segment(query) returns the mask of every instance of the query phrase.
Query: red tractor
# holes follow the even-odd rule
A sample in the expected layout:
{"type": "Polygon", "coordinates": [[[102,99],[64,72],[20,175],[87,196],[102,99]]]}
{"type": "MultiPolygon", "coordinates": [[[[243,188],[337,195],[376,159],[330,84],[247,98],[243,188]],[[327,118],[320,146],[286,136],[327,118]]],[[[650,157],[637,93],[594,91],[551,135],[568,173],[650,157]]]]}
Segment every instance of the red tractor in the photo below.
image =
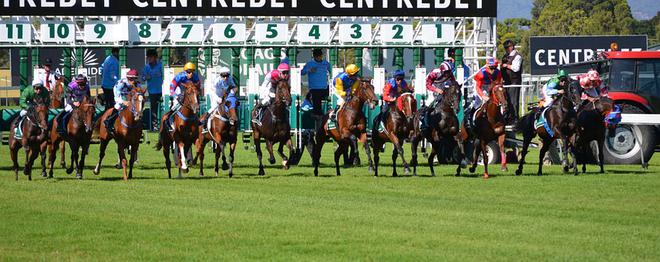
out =
{"type": "Polygon", "coordinates": [[[614,135],[608,136],[605,142],[605,162],[611,164],[636,164],[642,162],[642,155],[645,163],[651,158],[660,140],[660,51],[638,51],[634,52],[607,52],[600,55],[603,59],[596,61],[596,67],[601,75],[609,91],[609,97],[622,106],[622,110],[624,114],[624,122],[617,127],[614,135]],[[625,114],[657,114],[657,120],[641,122],[637,122],[632,118],[627,119],[625,114]]]}

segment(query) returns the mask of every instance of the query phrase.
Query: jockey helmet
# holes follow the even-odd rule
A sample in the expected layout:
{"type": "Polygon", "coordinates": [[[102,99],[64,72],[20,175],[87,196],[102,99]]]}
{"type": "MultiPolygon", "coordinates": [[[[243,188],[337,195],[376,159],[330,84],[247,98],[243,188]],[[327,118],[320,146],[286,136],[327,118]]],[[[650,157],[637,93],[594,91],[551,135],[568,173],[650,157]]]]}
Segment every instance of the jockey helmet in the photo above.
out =
{"type": "Polygon", "coordinates": [[[82,74],[78,74],[75,79],[76,82],[79,83],[85,83],[87,82],[87,78],[82,74]]]}
{"type": "Polygon", "coordinates": [[[32,83],[32,86],[35,88],[42,87],[43,85],[42,81],[39,79],[34,79],[32,83]]]}
{"type": "Polygon", "coordinates": [[[227,67],[223,67],[219,69],[219,74],[222,76],[227,75],[227,77],[230,73],[230,69],[227,67]]]}
{"type": "Polygon", "coordinates": [[[487,57],[486,61],[486,65],[489,67],[497,67],[499,65],[499,61],[496,58],[492,57],[487,57]]]}
{"type": "Polygon", "coordinates": [[[134,79],[138,77],[138,73],[137,70],[133,69],[132,69],[127,72],[126,78],[130,79],[132,78],[134,79]]]}
{"type": "Polygon", "coordinates": [[[397,70],[393,73],[393,77],[396,78],[405,78],[405,72],[402,70],[397,70]]]}
{"type": "Polygon", "coordinates": [[[348,64],[345,69],[346,73],[350,75],[351,76],[356,75],[360,70],[358,66],[354,64],[348,64]]]}
{"type": "Polygon", "coordinates": [[[186,71],[196,71],[197,68],[195,64],[191,62],[189,62],[185,64],[184,69],[186,71]]]}

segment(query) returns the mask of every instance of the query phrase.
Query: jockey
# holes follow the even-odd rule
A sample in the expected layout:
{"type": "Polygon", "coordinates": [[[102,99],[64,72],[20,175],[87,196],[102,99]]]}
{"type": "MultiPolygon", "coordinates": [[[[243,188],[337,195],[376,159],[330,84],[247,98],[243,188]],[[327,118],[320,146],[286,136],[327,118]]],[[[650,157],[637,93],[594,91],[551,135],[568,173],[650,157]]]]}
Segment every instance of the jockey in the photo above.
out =
{"type": "Polygon", "coordinates": [[[473,115],[476,110],[482,106],[482,104],[488,101],[490,92],[489,87],[492,82],[502,81],[502,76],[501,71],[497,68],[499,64],[499,61],[493,57],[488,57],[486,61],[486,66],[479,71],[474,78],[475,80],[475,87],[473,93],[473,101],[468,109],[465,113],[467,120],[467,124],[470,128],[474,126],[474,122],[473,115]]]}
{"type": "Polygon", "coordinates": [[[388,80],[383,89],[383,100],[384,102],[381,106],[381,112],[378,121],[382,121],[385,117],[388,112],[389,112],[389,108],[392,103],[396,103],[397,100],[400,95],[407,92],[412,92],[409,87],[406,81],[404,80],[405,76],[405,72],[402,70],[396,70],[393,74],[392,78],[388,80]]]}
{"type": "Polygon", "coordinates": [[[226,67],[222,67],[220,70],[220,77],[217,81],[213,88],[213,92],[209,93],[210,99],[210,107],[207,112],[208,114],[202,121],[202,126],[204,131],[206,131],[206,123],[208,116],[214,112],[223,102],[223,98],[226,94],[227,97],[236,95],[236,91],[237,87],[230,73],[230,69],[226,67]]]}
{"type": "Polygon", "coordinates": [[[351,94],[355,89],[356,91],[359,86],[358,78],[357,73],[361,70],[358,66],[354,64],[349,64],[342,73],[338,74],[333,80],[333,84],[335,88],[336,107],[329,116],[332,121],[336,121],[336,113],[342,108],[344,103],[349,99],[351,94]]]}
{"type": "Polygon", "coordinates": [[[32,84],[32,88],[25,88],[21,93],[19,102],[21,109],[19,116],[16,123],[19,123],[27,113],[28,109],[39,102],[44,104],[48,106],[50,101],[48,100],[50,99],[48,91],[44,86],[41,80],[35,78],[32,84]]]}
{"type": "Polygon", "coordinates": [[[71,82],[66,90],[65,99],[66,104],[63,112],[59,114],[56,118],[59,122],[58,127],[58,133],[65,133],[65,126],[69,116],[72,111],[76,108],[80,106],[82,101],[86,98],[89,99],[91,96],[90,91],[90,87],[88,83],[87,79],[84,75],[80,74],[76,76],[75,81],[71,82]]]}
{"type": "MultiPolygon", "coordinates": [[[[433,108],[443,99],[444,89],[450,82],[455,81],[455,77],[453,73],[454,67],[454,61],[450,58],[441,63],[440,66],[429,73],[426,78],[426,86],[427,92],[431,92],[433,94],[434,98],[433,102],[429,105],[429,108],[433,108]]],[[[428,128],[429,126],[427,122],[428,117],[432,110],[427,110],[422,116],[421,120],[422,124],[421,128],[424,129],[428,128]]]]}
{"type": "Polygon", "coordinates": [[[580,81],[580,85],[583,90],[581,100],[587,100],[591,101],[605,93],[606,93],[606,90],[600,88],[602,83],[600,76],[598,72],[592,69],[590,69],[587,73],[579,77],[580,81]]]}
{"type": "Polygon", "coordinates": [[[57,83],[57,81],[61,79],[61,75],[56,72],[52,72],[52,61],[50,58],[46,58],[43,64],[43,68],[45,72],[45,75],[41,76],[41,79],[39,79],[43,84],[46,89],[50,92],[56,87],[57,83]]]}
{"type": "Polygon", "coordinates": [[[179,110],[181,107],[179,99],[183,97],[185,92],[185,88],[181,85],[189,82],[193,82],[198,88],[201,86],[201,82],[199,76],[196,71],[197,69],[196,65],[191,62],[189,62],[184,65],[184,71],[176,75],[173,79],[170,85],[170,100],[171,106],[169,112],[165,113],[168,115],[175,111],[179,110]]]}
{"type": "Polygon", "coordinates": [[[265,75],[265,78],[259,90],[259,94],[260,102],[256,107],[257,113],[257,117],[251,121],[261,126],[261,122],[262,112],[272,101],[275,97],[277,84],[280,80],[285,81],[289,81],[290,73],[290,66],[286,63],[280,63],[276,69],[272,71],[265,75]]]}
{"type": "Polygon", "coordinates": [[[126,101],[127,95],[132,91],[133,87],[139,87],[140,85],[137,80],[138,74],[137,70],[132,69],[127,72],[126,78],[119,80],[115,85],[113,89],[115,105],[112,109],[112,113],[106,118],[105,123],[106,127],[110,133],[114,130],[114,122],[118,115],[119,111],[121,111],[130,105],[130,101],[126,101]]]}
{"type": "MultiPolygon", "coordinates": [[[[569,80],[568,75],[565,70],[560,70],[554,77],[549,80],[543,88],[542,91],[543,108],[551,106],[554,100],[553,97],[558,94],[563,94],[565,89],[568,85],[569,80]]],[[[541,111],[543,110],[538,110],[541,111]]]]}

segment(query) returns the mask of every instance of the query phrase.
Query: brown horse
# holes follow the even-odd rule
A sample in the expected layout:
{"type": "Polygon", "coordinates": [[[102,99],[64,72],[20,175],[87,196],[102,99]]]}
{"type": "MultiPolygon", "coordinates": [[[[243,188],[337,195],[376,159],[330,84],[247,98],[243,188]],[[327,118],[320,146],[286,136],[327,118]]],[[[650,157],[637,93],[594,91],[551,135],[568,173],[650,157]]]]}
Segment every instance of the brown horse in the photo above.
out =
{"type": "Polygon", "coordinates": [[[113,132],[109,132],[105,122],[112,112],[112,108],[107,110],[97,121],[99,128],[100,150],[99,155],[99,159],[93,172],[96,176],[100,173],[101,165],[103,159],[105,155],[105,151],[110,140],[114,139],[117,144],[117,148],[121,165],[123,169],[123,179],[126,181],[132,177],[132,173],[133,165],[137,155],[143,128],[142,120],[144,104],[144,90],[138,87],[133,86],[132,91],[128,94],[127,99],[130,103],[128,107],[118,113],[119,115],[112,124],[114,125],[113,132]],[[127,170],[127,162],[125,152],[128,148],[130,155],[130,160],[128,163],[128,173],[127,170]]]}
{"type": "MultiPolygon", "coordinates": [[[[422,114],[426,114],[426,110],[432,110],[428,115],[427,121],[430,128],[423,130],[416,131],[416,136],[412,139],[413,151],[413,173],[416,174],[416,149],[419,142],[424,139],[431,143],[432,148],[427,160],[432,176],[436,176],[433,165],[436,156],[442,152],[443,146],[451,145],[454,140],[459,150],[459,165],[456,170],[456,176],[460,176],[462,161],[465,154],[464,152],[463,139],[460,132],[460,124],[456,112],[458,112],[460,104],[461,86],[457,82],[453,81],[449,84],[449,87],[444,89],[444,93],[440,102],[436,102],[434,108],[424,108],[417,113],[416,118],[420,119],[422,114]]],[[[416,120],[417,124],[420,121],[416,120]]]]}
{"type": "Polygon", "coordinates": [[[36,158],[41,154],[42,176],[46,177],[46,165],[45,161],[46,157],[47,138],[48,128],[47,122],[48,118],[48,107],[44,104],[39,104],[29,108],[25,117],[20,123],[14,120],[10,126],[9,146],[10,150],[10,155],[13,162],[13,169],[15,173],[15,179],[18,180],[18,173],[19,169],[18,160],[18,150],[23,147],[26,153],[26,161],[23,172],[27,175],[29,180],[32,180],[31,171],[36,158]],[[15,137],[15,128],[18,124],[22,132],[22,137],[20,140],[15,137]]]}
{"type": "MultiPolygon", "coordinates": [[[[568,160],[569,152],[571,156],[575,160],[575,147],[577,127],[577,114],[574,109],[574,105],[568,95],[560,95],[546,111],[540,114],[546,114],[547,123],[552,133],[550,133],[542,126],[535,128],[535,124],[537,112],[533,111],[524,116],[518,123],[517,130],[523,133],[524,140],[523,143],[523,149],[516,175],[521,175],[529,145],[531,141],[537,134],[542,140],[537,175],[541,176],[544,157],[550,146],[557,138],[562,139],[563,143],[563,157],[564,155],[563,166],[564,172],[568,172],[570,167],[568,160]]],[[[577,166],[574,162],[573,167],[574,174],[577,175],[577,166]]]]}
{"type": "Polygon", "coordinates": [[[204,175],[203,171],[204,165],[204,149],[206,144],[211,141],[217,146],[215,149],[215,175],[218,176],[220,155],[222,155],[223,165],[222,163],[223,170],[228,170],[229,177],[233,177],[233,170],[234,154],[236,146],[238,133],[238,116],[237,107],[241,104],[233,98],[237,102],[227,101],[227,95],[223,99],[224,103],[218,107],[215,111],[210,114],[206,114],[210,127],[206,133],[202,133],[202,129],[200,129],[196,143],[197,154],[193,163],[199,158],[200,162],[200,176],[204,175]],[[229,162],[228,164],[223,150],[228,142],[230,145],[229,162]]]}
{"type": "MultiPolygon", "coordinates": [[[[504,155],[504,148],[505,121],[504,117],[507,113],[508,105],[503,85],[501,81],[493,81],[489,87],[489,100],[483,103],[481,107],[475,112],[475,126],[473,132],[475,136],[473,157],[472,161],[472,165],[469,170],[472,174],[476,170],[479,154],[481,152],[485,169],[484,174],[484,179],[489,179],[488,166],[488,162],[487,147],[490,142],[497,139],[500,147],[501,154],[504,155]]],[[[502,159],[502,169],[506,170],[506,161],[502,159]]],[[[463,128],[464,136],[467,140],[467,131],[463,128]]]]}
{"type": "Polygon", "coordinates": [[[198,113],[200,108],[198,98],[200,91],[199,87],[191,82],[183,84],[185,90],[181,107],[178,111],[172,112],[173,116],[171,121],[173,126],[173,131],[170,132],[168,129],[170,114],[166,114],[162,117],[159,143],[156,146],[157,151],[162,149],[168,172],[168,178],[171,178],[171,163],[169,155],[174,142],[175,150],[176,163],[179,167],[178,178],[182,178],[182,173],[188,173],[187,153],[191,148],[197,138],[199,131],[199,120],[198,113]]]}
{"type": "MultiPolygon", "coordinates": [[[[262,151],[260,145],[262,137],[265,141],[269,155],[269,164],[275,164],[275,159],[273,153],[273,144],[279,142],[278,153],[283,160],[282,164],[284,169],[289,169],[288,161],[295,153],[293,148],[290,134],[291,130],[289,119],[289,107],[292,101],[288,82],[284,81],[279,81],[276,86],[276,92],[274,100],[263,112],[262,119],[262,126],[252,123],[253,137],[255,148],[259,162],[259,176],[265,175],[264,167],[262,163],[262,151]],[[289,159],[284,155],[283,148],[285,143],[289,150],[289,159]]],[[[257,117],[257,110],[256,106],[252,113],[253,119],[257,117]]]]}
{"type": "MultiPolygon", "coordinates": [[[[50,94],[50,109],[64,109],[64,87],[63,78],[61,78],[56,81],[56,85],[49,90],[50,94]]],[[[60,163],[62,168],[66,167],[65,155],[65,151],[64,140],[60,146],[60,150],[61,158],[60,163]]]]}
{"type": "Polygon", "coordinates": [[[365,103],[368,103],[372,109],[377,98],[374,92],[374,88],[370,81],[358,79],[359,86],[357,90],[352,90],[351,96],[336,114],[336,128],[328,130],[329,111],[322,119],[322,124],[316,132],[315,143],[313,157],[314,175],[318,177],[318,168],[320,160],[322,148],[328,136],[332,137],[340,145],[335,151],[334,156],[336,171],[336,175],[340,176],[339,160],[342,155],[346,153],[352,142],[351,136],[357,137],[364,144],[364,148],[369,160],[369,166],[372,166],[370,148],[367,142],[366,125],[366,118],[362,110],[365,103]]]}
{"type": "Polygon", "coordinates": [[[386,115],[379,115],[374,121],[372,132],[372,138],[371,143],[374,155],[374,175],[378,177],[379,154],[385,143],[390,142],[395,146],[392,155],[393,167],[392,176],[397,176],[396,165],[397,156],[401,155],[402,162],[404,167],[404,171],[406,174],[410,172],[410,168],[404,157],[403,144],[405,140],[414,136],[415,132],[415,116],[417,113],[417,103],[413,93],[404,93],[397,98],[396,102],[389,105],[389,113],[386,115]],[[383,132],[379,132],[379,125],[382,120],[384,128],[383,132]]]}
{"type": "Polygon", "coordinates": [[[73,171],[75,162],[76,174],[76,178],[82,179],[85,158],[88,152],[89,146],[91,139],[93,128],[93,118],[95,111],[96,100],[86,97],[80,103],[79,107],[73,109],[71,116],[66,124],[66,134],[60,135],[57,130],[59,124],[57,120],[53,120],[53,125],[50,132],[49,159],[49,177],[53,178],[53,167],[56,156],[57,147],[59,146],[61,141],[65,141],[69,144],[72,151],[70,167],[65,171],[70,175],[73,171]],[[82,149],[79,159],[79,149],[82,149]]]}

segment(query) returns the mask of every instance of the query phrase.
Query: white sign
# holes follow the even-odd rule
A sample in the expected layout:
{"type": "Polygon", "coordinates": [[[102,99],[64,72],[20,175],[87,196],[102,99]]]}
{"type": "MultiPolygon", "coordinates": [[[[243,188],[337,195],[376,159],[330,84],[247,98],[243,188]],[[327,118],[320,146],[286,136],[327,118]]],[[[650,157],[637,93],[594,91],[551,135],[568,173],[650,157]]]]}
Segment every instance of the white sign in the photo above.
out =
{"type": "Polygon", "coordinates": [[[124,32],[121,27],[117,24],[110,24],[99,22],[88,24],[84,24],[84,38],[85,42],[97,43],[108,42],[116,42],[121,40],[119,32],[124,32]]]}
{"type": "Polygon", "coordinates": [[[40,29],[41,41],[47,43],[71,43],[75,42],[75,25],[71,22],[64,22],[60,23],[47,23],[41,24],[40,29]]]}
{"type": "Polygon", "coordinates": [[[297,25],[297,31],[296,40],[300,42],[307,43],[325,43],[329,42],[331,34],[331,28],[329,23],[320,24],[316,23],[317,24],[311,23],[301,23],[297,25]]]}
{"type": "Polygon", "coordinates": [[[263,42],[273,43],[274,42],[282,43],[288,40],[288,23],[265,23],[256,25],[255,40],[260,43],[263,42]]]}
{"type": "Polygon", "coordinates": [[[159,43],[161,36],[161,24],[157,23],[142,21],[132,21],[129,26],[129,42],[150,43],[159,43]]]}
{"type": "Polygon", "coordinates": [[[26,23],[6,21],[2,21],[0,24],[0,42],[5,43],[29,43],[31,40],[31,24],[26,23]]]}
{"type": "Polygon", "coordinates": [[[339,29],[339,42],[356,43],[366,43],[371,41],[372,35],[371,23],[348,23],[346,24],[340,24],[339,29]]]}
{"type": "Polygon", "coordinates": [[[247,95],[253,94],[255,95],[259,93],[260,78],[259,69],[255,67],[250,67],[248,73],[248,83],[246,92],[241,91],[241,94],[249,94],[247,95]]]}
{"type": "Polygon", "coordinates": [[[301,68],[291,68],[290,73],[290,77],[291,89],[290,91],[291,95],[296,95],[300,96],[302,93],[302,83],[301,68]]]}
{"type": "Polygon", "coordinates": [[[414,30],[412,24],[390,23],[381,24],[380,31],[380,39],[382,43],[411,43],[413,39],[414,30]]]}
{"type": "Polygon", "coordinates": [[[374,77],[372,82],[374,87],[374,91],[376,95],[381,95],[383,94],[383,90],[386,82],[386,75],[385,68],[375,68],[374,67],[373,72],[374,77]]]}
{"type": "Polygon", "coordinates": [[[204,25],[201,23],[191,23],[175,23],[169,25],[170,33],[169,39],[175,43],[190,43],[194,42],[198,43],[204,41],[204,25]]]}
{"type": "Polygon", "coordinates": [[[454,41],[455,31],[455,27],[453,23],[441,23],[440,22],[436,23],[422,24],[422,38],[423,42],[427,44],[431,44],[450,43],[454,41]]]}
{"type": "Polygon", "coordinates": [[[165,80],[166,78],[166,81],[163,82],[162,90],[161,90],[164,97],[170,95],[170,87],[171,81],[167,81],[167,78],[168,79],[172,79],[174,78],[176,74],[175,73],[174,68],[166,67],[164,67],[164,70],[163,75],[165,80]]]}
{"type": "Polygon", "coordinates": [[[212,38],[214,42],[219,43],[231,43],[242,42],[246,40],[246,25],[243,23],[217,23],[212,26],[213,30],[213,34],[212,38]]]}

